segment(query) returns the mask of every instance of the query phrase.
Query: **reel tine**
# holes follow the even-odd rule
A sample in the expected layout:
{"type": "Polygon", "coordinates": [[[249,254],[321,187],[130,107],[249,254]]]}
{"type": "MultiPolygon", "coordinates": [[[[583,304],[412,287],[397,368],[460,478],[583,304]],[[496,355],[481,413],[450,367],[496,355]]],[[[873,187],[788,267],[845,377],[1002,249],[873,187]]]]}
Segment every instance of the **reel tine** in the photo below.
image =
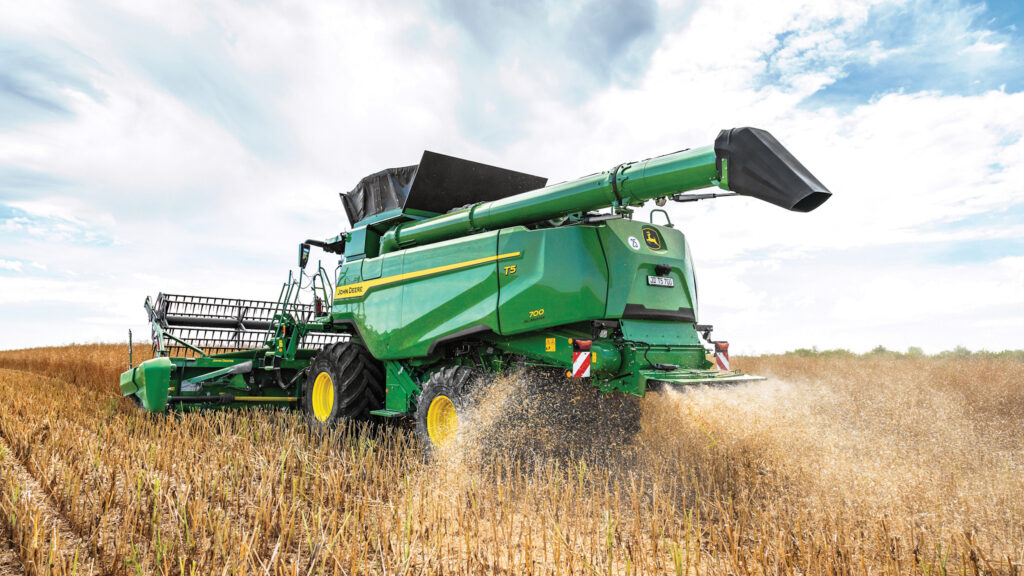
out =
{"type": "MultiPolygon", "coordinates": [[[[158,297],[156,309],[166,333],[208,353],[218,353],[261,348],[265,346],[269,330],[273,327],[277,302],[269,301],[170,294],[161,293],[158,297]]],[[[317,349],[341,339],[338,334],[307,332],[299,346],[304,349],[317,349]]],[[[289,305],[296,319],[301,322],[307,322],[315,316],[314,304],[293,303],[289,305]]],[[[173,356],[191,357],[196,355],[194,351],[170,339],[165,345],[173,356]]]]}

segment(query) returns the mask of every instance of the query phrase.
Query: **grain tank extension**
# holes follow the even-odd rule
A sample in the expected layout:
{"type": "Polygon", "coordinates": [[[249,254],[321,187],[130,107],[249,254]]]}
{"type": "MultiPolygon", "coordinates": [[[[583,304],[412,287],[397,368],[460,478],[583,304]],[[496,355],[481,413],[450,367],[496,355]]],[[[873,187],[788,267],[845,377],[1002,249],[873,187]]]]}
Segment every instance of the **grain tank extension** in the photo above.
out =
{"type": "Polygon", "coordinates": [[[568,378],[584,378],[604,393],[643,396],[653,386],[728,383],[757,378],[728,370],[727,344],[710,340],[711,326],[698,324],[696,284],[685,235],[671,226],[633,221],[632,210],[650,200],[683,202],[733,195],[751,196],[792,211],[811,212],[832,194],[767,132],[752,128],[722,130],[713,145],[622,164],[584,178],[548,186],[543,178],[426,151],[417,166],[385,170],[365,178],[341,199],[353,229],[324,241],[308,240],[300,246],[300,274],[284,285],[276,302],[160,295],[154,303],[147,300],[156,356],[121,375],[121,390],[148,410],[161,411],[170,406],[238,406],[252,403],[301,406],[314,426],[328,428],[342,419],[413,417],[430,447],[450,442],[475,385],[489,381],[486,375],[516,367],[561,372],[568,378]],[[306,272],[312,246],[341,259],[336,271],[306,272]],[[720,190],[710,193],[690,193],[710,186],[720,190]],[[718,365],[707,358],[712,346],[718,365]]]}

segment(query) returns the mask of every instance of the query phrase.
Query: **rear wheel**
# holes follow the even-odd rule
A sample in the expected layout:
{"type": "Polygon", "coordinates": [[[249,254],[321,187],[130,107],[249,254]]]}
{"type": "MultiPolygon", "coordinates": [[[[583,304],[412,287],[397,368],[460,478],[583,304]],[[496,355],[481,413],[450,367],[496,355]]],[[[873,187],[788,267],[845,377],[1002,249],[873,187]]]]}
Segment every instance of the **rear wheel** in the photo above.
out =
{"type": "Polygon", "coordinates": [[[482,372],[476,368],[464,366],[454,366],[439,370],[430,376],[425,385],[419,399],[416,414],[416,427],[417,433],[424,443],[428,454],[451,445],[460,431],[460,423],[464,427],[467,413],[471,407],[474,388],[482,372]]]}
{"type": "Polygon", "coordinates": [[[322,349],[312,361],[304,386],[303,407],[307,420],[314,429],[329,430],[343,420],[362,420],[368,418],[369,411],[383,407],[385,393],[383,367],[362,344],[350,341],[333,344],[322,349]]]}
{"type": "Polygon", "coordinates": [[[141,411],[145,412],[146,411],[142,403],[141,399],[135,394],[129,394],[128,397],[131,401],[134,407],[135,407],[141,411]]]}

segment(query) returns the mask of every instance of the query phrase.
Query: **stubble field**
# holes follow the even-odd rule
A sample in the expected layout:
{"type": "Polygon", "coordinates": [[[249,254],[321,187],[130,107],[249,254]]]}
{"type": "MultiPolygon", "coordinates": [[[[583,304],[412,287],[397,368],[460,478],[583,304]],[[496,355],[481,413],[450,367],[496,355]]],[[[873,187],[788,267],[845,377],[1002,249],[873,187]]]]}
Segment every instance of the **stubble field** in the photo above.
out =
{"type": "MultiPolygon", "coordinates": [[[[297,413],[256,411],[146,416],[117,394],[117,377],[127,364],[126,346],[97,345],[0,352],[0,575],[19,574],[1024,574],[1024,363],[1005,360],[762,357],[736,360],[742,370],[771,376],[771,380],[738,387],[663,393],[644,399],[640,433],[630,442],[612,446],[584,432],[557,439],[572,455],[549,458],[544,418],[519,420],[516,433],[532,433],[513,459],[501,451],[480,452],[472,439],[432,462],[424,462],[413,434],[403,427],[357,425],[326,438],[311,436],[297,413]]],[[[529,385],[514,375],[503,377],[486,403],[492,413],[522,397],[529,385]]]]}

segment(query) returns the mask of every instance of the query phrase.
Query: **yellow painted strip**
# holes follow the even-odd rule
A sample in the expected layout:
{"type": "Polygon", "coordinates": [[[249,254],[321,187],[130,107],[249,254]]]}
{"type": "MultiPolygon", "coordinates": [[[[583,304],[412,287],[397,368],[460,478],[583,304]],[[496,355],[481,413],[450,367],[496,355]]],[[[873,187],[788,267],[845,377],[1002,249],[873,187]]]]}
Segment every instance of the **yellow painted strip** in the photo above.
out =
{"type": "Polygon", "coordinates": [[[379,286],[446,272],[510,258],[520,256],[522,252],[516,252],[481,258],[422,270],[369,280],[337,287],[335,294],[335,300],[359,297],[364,295],[372,288],[379,286]]]}
{"type": "Polygon", "coordinates": [[[298,398],[288,397],[270,397],[236,396],[233,400],[244,402],[293,402],[298,401],[298,398]]]}

